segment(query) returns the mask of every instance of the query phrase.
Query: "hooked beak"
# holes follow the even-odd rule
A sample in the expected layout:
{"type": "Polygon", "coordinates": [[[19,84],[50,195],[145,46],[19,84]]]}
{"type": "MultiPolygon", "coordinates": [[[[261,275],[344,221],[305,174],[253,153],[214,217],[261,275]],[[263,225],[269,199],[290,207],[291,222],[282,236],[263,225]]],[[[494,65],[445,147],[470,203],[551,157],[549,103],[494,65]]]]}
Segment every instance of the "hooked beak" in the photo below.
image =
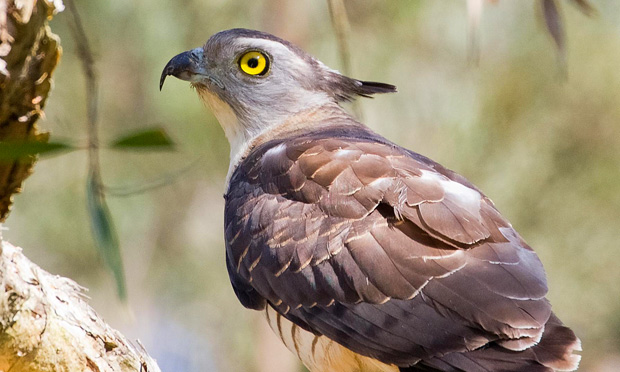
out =
{"type": "Polygon", "coordinates": [[[204,52],[202,48],[196,48],[177,55],[170,60],[164,68],[160,80],[160,90],[161,90],[167,76],[171,75],[180,79],[194,83],[205,83],[205,79],[213,83],[222,89],[225,87],[216,79],[208,74],[203,62],[204,52]]]}

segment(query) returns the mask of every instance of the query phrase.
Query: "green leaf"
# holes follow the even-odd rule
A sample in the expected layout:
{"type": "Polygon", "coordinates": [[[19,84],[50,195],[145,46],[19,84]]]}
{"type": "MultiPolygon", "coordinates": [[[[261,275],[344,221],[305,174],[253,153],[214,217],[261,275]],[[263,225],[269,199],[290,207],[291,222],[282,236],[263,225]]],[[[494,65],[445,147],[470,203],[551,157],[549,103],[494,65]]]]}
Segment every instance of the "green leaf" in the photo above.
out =
{"type": "Polygon", "coordinates": [[[49,143],[34,141],[0,141],[0,160],[15,160],[29,156],[33,156],[38,154],[45,155],[65,151],[70,151],[76,149],[76,147],[60,142],[47,142],[49,143]]]}
{"type": "Polygon", "coordinates": [[[126,301],[127,296],[123,265],[118,238],[102,191],[96,175],[90,172],[87,183],[87,204],[90,217],[92,230],[95,242],[100,254],[108,268],[112,271],[116,282],[118,296],[123,302],[126,301]]]}
{"type": "Polygon", "coordinates": [[[150,129],[142,130],[117,139],[118,140],[113,141],[110,147],[115,149],[130,150],[173,150],[174,144],[163,128],[150,128],[150,129]]]}

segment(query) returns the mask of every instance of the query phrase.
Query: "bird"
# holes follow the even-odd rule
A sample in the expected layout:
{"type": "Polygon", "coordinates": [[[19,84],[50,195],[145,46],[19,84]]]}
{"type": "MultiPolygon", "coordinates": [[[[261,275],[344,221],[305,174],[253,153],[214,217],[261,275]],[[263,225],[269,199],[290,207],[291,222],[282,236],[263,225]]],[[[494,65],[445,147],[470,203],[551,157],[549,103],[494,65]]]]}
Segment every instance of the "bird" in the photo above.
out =
{"type": "Polygon", "coordinates": [[[573,371],[580,362],[581,341],[551,310],[545,271],[537,255],[483,193],[466,178],[425,157],[388,140],[354,118],[342,106],[343,102],[398,90],[393,85],[350,78],[330,68],[294,44],[266,32],[232,28],[212,35],[205,45],[176,55],[166,65],[160,78],[160,91],[168,75],[188,81],[218,120],[230,144],[230,163],[226,181],[224,216],[226,266],[235,295],[245,308],[262,311],[274,332],[311,372],[499,371],[573,371]]]}

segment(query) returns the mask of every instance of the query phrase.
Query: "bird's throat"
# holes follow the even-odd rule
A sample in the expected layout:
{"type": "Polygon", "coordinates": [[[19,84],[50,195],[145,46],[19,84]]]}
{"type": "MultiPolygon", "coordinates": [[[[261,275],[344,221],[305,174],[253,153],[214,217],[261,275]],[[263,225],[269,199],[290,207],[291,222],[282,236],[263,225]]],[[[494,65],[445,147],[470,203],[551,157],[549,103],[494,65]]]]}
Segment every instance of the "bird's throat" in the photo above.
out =
{"type": "Polygon", "coordinates": [[[281,122],[273,121],[266,121],[262,123],[246,123],[241,120],[229,104],[207,89],[197,87],[197,91],[201,99],[211,110],[223,129],[230,145],[230,161],[226,184],[228,189],[228,182],[232,173],[241,160],[255,147],[274,138],[285,135],[290,132],[298,132],[307,129],[317,130],[324,125],[328,126],[333,119],[354,125],[363,125],[353,120],[338,120],[352,118],[336,102],[329,103],[307,109],[292,115],[286,120],[281,122]]]}
{"type": "Polygon", "coordinates": [[[220,124],[224,131],[230,145],[230,154],[231,166],[239,160],[240,155],[244,153],[244,149],[252,136],[240,121],[231,106],[219,98],[216,94],[212,93],[208,90],[203,88],[197,90],[202,101],[206,103],[220,124]]]}

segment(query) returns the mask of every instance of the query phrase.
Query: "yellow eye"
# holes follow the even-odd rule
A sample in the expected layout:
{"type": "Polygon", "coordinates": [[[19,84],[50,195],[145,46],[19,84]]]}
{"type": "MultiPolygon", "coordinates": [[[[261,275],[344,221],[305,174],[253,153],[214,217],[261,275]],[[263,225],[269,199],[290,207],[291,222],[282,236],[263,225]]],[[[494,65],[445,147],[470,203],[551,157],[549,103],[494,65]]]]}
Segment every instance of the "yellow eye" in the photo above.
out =
{"type": "Polygon", "coordinates": [[[269,70],[269,61],[268,57],[264,54],[260,52],[256,51],[251,51],[246,53],[240,58],[239,63],[240,67],[242,71],[249,75],[265,75],[269,70]]]}

